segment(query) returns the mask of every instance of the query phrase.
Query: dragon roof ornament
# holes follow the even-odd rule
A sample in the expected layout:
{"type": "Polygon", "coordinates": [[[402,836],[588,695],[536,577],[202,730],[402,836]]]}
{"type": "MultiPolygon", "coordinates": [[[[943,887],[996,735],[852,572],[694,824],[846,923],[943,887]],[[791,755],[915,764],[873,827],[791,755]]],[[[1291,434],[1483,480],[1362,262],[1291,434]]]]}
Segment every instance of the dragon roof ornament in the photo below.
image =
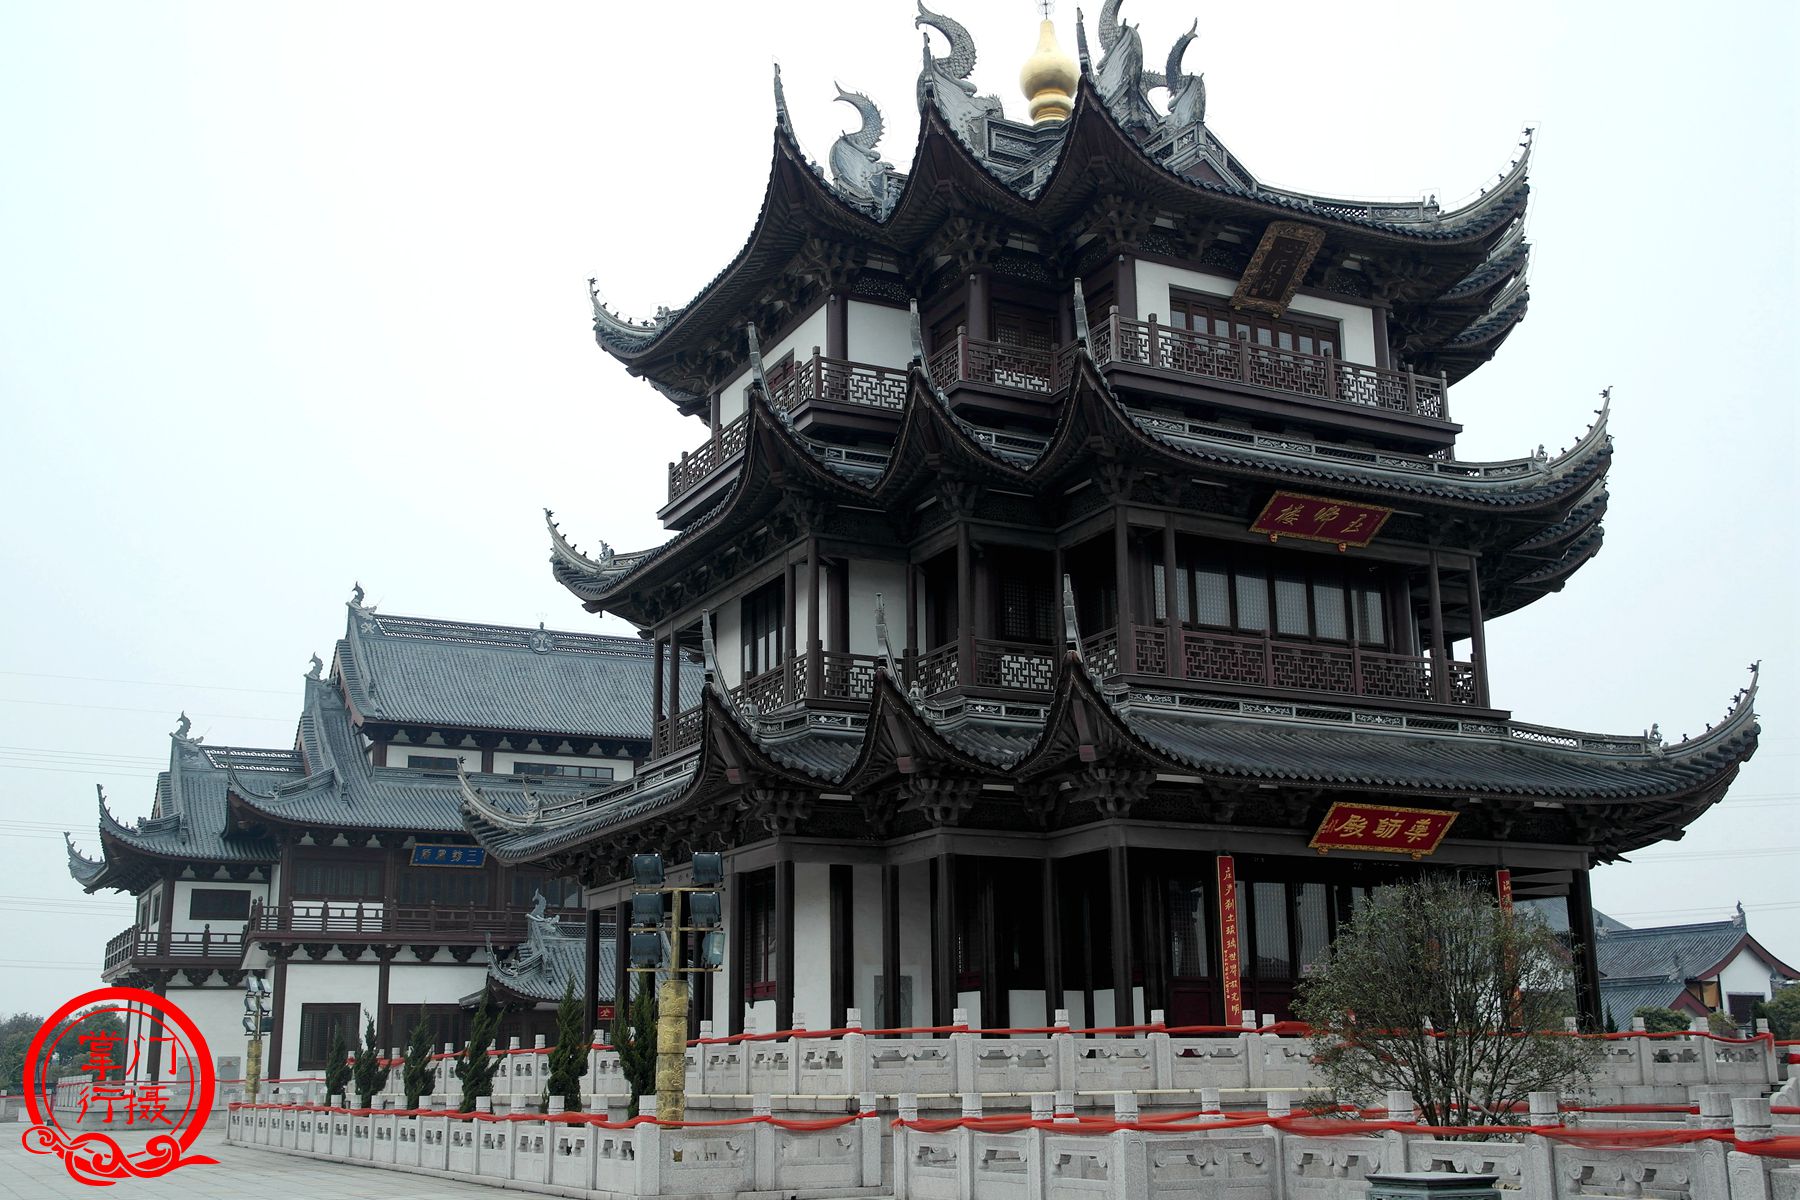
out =
{"type": "Polygon", "coordinates": [[[1003,109],[1000,99],[993,95],[978,95],[970,77],[978,60],[974,40],[963,25],[951,18],[931,11],[920,1],[914,27],[935,29],[948,40],[950,53],[942,57],[933,56],[929,34],[924,35],[924,61],[918,84],[918,100],[921,108],[933,101],[952,129],[972,147],[984,144],[983,127],[987,119],[1002,117],[1003,109]]]}
{"type": "Polygon", "coordinates": [[[670,322],[680,315],[682,310],[659,306],[653,319],[643,323],[633,322],[612,312],[601,299],[596,277],[590,277],[587,282],[593,313],[596,339],[603,348],[628,353],[636,350],[654,340],[670,322]]]}
{"type": "Polygon", "coordinates": [[[892,164],[882,160],[876,148],[884,132],[884,123],[877,105],[865,94],[847,91],[837,84],[837,100],[850,104],[863,120],[860,129],[842,134],[833,146],[829,158],[833,183],[838,192],[857,206],[869,210],[879,219],[884,219],[898,196],[898,188],[893,184],[895,169],[892,164]]]}

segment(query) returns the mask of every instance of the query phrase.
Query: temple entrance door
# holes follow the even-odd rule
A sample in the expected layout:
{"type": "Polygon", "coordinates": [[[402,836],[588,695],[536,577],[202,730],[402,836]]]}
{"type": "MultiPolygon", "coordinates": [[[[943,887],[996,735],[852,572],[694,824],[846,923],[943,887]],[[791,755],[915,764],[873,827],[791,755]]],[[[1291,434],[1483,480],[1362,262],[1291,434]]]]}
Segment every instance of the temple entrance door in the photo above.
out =
{"type": "Polygon", "coordinates": [[[1292,1006],[1298,985],[1308,966],[1322,958],[1334,930],[1333,887],[1324,882],[1263,880],[1248,882],[1238,882],[1243,1001],[1244,1010],[1256,1012],[1261,1023],[1292,1019],[1292,1006]]]}
{"type": "Polygon", "coordinates": [[[1220,1024],[1222,1020],[1222,1000],[1215,964],[1217,960],[1217,908],[1210,894],[1217,889],[1209,879],[1197,876],[1175,876],[1167,879],[1165,895],[1169,955],[1169,982],[1165,1023],[1171,1027],[1220,1024]]]}

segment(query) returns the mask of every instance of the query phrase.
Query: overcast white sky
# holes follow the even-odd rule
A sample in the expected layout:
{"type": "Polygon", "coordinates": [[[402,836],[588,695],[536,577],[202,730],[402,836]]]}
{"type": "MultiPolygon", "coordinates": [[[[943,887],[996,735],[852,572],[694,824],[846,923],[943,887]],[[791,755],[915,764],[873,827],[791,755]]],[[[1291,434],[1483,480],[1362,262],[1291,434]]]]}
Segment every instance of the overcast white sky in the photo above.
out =
{"type": "MultiPolygon", "coordinates": [[[[630,314],[683,303],[738,250],[759,205],[771,143],[770,63],[779,57],[801,142],[818,161],[855,115],[831,101],[834,78],[884,106],[887,157],[905,169],[912,151],[919,48],[911,0],[764,4],[0,3],[0,401],[4,407],[4,642],[0,644],[0,1010],[45,1009],[94,985],[104,940],[131,922],[125,899],[84,896],[66,874],[59,828],[95,849],[93,783],[105,784],[121,817],[144,813],[179,709],[211,742],[279,746],[290,739],[308,653],[328,654],[353,579],[388,611],[595,629],[549,574],[539,508],[552,505],[573,537],[632,550],[656,542],[666,463],[702,434],[593,346],[584,279],[630,314]]],[[[1754,932],[1788,961],[1800,960],[1800,728],[1796,728],[1795,227],[1794,5],[1344,3],[1257,7],[1130,1],[1153,67],[1198,14],[1188,65],[1207,74],[1210,126],[1266,181],[1354,196],[1466,198],[1507,168],[1525,125],[1539,129],[1531,208],[1533,310],[1496,360],[1452,392],[1466,458],[1503,458],[1572,441],[1612,384],[1617,448],[1605,550],[1560,594],[1499,622],[1490,634],[1495,701],[1529,722],[1680,737],[1720,718],[1754,658],[1764,660],[1763,746],[1726,801],[1675,842],[1597,874],[1599,905],[1631,924],[1723,918],[1741,899],[1754,932]]],[[[1028,0],[949,3],[978,39],[978,83],[1020,113],[1016,71],[1036,40],[1028,0]]],[[[1071,49],[1073,6],[1062,0],[1058,24],[1071,49]]]]}

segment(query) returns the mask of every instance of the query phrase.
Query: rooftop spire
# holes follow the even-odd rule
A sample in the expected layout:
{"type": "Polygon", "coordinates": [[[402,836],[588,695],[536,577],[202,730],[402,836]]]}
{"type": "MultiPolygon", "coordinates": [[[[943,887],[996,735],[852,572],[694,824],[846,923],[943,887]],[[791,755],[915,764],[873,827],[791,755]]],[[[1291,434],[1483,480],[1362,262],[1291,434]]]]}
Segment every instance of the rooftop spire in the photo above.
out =
{"type": "Polygon", "coordinates": [[[1038,0],[1042,16],[1037,47],[1021,69],[1020,86],[1029,103],[1030,117],[1035,124],[1066,121],[1072,111],[1074,94],[1080,75],[1080,65],[1058,44],[1051,16],[1052,0],[1038,0]]]}

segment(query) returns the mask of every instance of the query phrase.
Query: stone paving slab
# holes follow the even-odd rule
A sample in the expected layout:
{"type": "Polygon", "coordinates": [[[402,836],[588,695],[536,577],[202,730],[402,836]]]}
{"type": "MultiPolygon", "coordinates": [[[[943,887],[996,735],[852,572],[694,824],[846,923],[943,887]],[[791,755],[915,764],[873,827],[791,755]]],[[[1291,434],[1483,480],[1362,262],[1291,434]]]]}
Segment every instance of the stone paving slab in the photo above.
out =
{"type": "MultiPolygon", "coordinates": [[[[72,1179],[58,1157],[27,1152],[21,1140],[26,1124],[0,1124],[0,1200],[135,1200],[140,1197],[218,1200],[258,1197],[268,1200],[363,1200],[380,1196],[381,1200],[501,1200],[528,1195],[484,1184],[453,1181],[367,1167],[344,1165],[227,1144],[222,1121],[204,1131],[193,1149],[218,1160],[217,1165],[188,1165],[155,1180],[125,1179],[103,1190],[72,1179]]],[[[120,1144],[136,1149],[144,1139],[120,1134],[120,1144]]]]}

